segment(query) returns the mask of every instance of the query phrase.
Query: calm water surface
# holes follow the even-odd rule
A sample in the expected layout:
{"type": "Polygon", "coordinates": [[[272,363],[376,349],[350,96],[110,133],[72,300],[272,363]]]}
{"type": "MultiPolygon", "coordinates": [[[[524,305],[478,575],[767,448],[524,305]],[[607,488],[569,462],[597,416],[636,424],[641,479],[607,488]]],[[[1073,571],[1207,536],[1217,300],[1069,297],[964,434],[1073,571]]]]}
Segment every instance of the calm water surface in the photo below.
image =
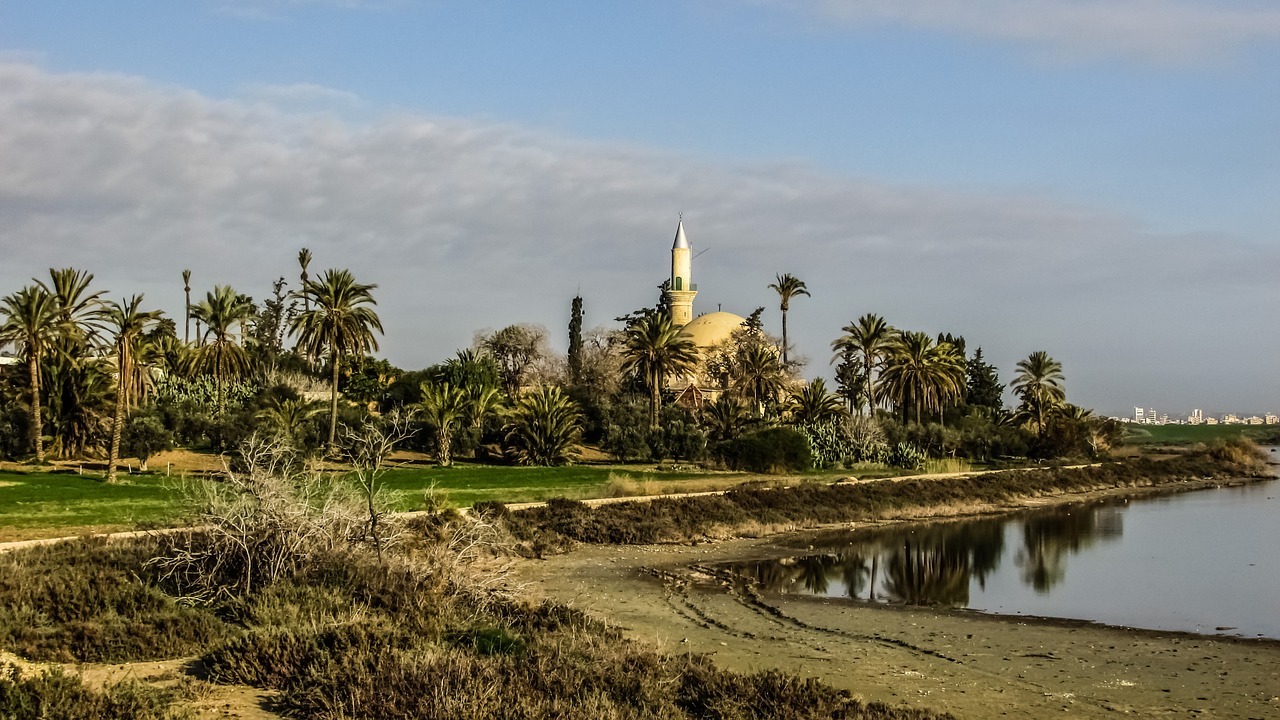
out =
{"type": "Polygon", "coordinates": [[[777,560],[730,563],[729,567],[771,591],[878,602],[950,606],[994,613],[1080,619],[1121,626],[1280,639],[1280,480],[1239,487],[1221,488],[1147,499],[1070,505],[997,518],[896,528],[886,531],[829,536],[802,556],[777,560]]]}

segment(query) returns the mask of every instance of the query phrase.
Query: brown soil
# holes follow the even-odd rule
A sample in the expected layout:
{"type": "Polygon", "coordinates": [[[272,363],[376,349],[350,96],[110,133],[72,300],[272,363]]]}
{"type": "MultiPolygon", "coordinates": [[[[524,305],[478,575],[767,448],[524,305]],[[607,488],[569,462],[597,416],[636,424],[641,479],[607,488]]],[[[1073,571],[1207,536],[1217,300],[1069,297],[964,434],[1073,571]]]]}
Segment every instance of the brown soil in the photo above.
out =
{"type": "MultiPolygon", "coordinates": [[[[962,718],[1100,717],[1123,713],[1145,716],[1193,716],[1213,718],[1280,718],[1280,643],[1138,630],[1045,619],[998,617],[962,611],[877,606],[783,595],[750,596],[698,568],[708,563],[763,556],[784,550],[778,537],[686,546],[584,546],[548,560],[523,562],[516,571],[530,590],[597,614],[637,638],[655,641],[667,651],[707,653],[725,668],[747,671],[775,668],[795,672],[847,689],[866,700],[950,711],[962,718]]],[[[1061,502],[1084,499],[1078,495],[1055,500],[1061,502]]],[[[1055,502],[1041,497],[1035,504],[1055,502]]]]}

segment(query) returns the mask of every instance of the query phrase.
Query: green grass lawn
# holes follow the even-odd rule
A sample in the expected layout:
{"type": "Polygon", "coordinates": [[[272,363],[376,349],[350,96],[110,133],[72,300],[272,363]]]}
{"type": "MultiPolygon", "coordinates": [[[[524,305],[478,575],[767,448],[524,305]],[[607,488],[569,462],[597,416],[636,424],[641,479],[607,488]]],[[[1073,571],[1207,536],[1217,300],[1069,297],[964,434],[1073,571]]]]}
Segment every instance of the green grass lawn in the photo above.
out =
{"type": "Polygon", "coordinates": [[[1126,425],[1125,444],[1138,445],[1181,445],[1218,440],[1241,438],[1248,438],[1261,443],[1275,443],[1280,433],[1280,425],[1126,425]]]}
{"type": "Polygon", "coordinates": [[[100,476],[57,473],[22,473],[0,472],[0,541],[66,533],[41,533],[32,531],[72,528],[88,530],[108,530],[129,529],[142,525],[167,524],[179,518],[181,510],[177,488],[178,479],[152,475],[123,475],[119,484],[107,485],[100,476]]]}
{"type": "Polygon", "coordinates": [[[703,471],[657,471],[650,469],[612,466],[522,467],[476,465],[460,463],[448,468],[430,467],[395,469],[388,472],[384,481],[388,488],[399,493],[398,508],[405,510],[420,509],[424,504],[424,493],[431,487],[453,506],[464,507],[483,501],[496,501],[511,503],[543,501],[555,497],[581,499],[606,496],[612,479],[623,477],[639,482],[652,482],[659,486],[658,492],[680,492],[688,490],[689,481],[716,479],[726,482],[750,480],[750,475],[739,473],[711,473],[703,471]]]}

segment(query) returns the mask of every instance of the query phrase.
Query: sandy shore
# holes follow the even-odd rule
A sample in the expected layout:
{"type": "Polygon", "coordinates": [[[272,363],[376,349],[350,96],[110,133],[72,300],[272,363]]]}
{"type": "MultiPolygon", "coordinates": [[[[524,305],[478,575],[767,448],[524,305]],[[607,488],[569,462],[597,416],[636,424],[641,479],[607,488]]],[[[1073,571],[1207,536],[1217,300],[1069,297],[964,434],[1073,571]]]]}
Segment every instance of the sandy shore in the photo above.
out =
{"type": "MultiPolygon", "coordinates": [[[[737,540],[691,546],[583,546],[565,555],[519,564],[515,574],[531,591],[594,613],[638,638],[657,642],[665,651],[707,653],[725,668],[746,671],[778,668],[821,679],[865,699],[949,711],[962,718],[1104,717],[1125,713],[1145,717],[1280,718],[1280,642],[1236,639],[1109,627],[1069,621],[991,616],[962,611],[870,606],[846,601],[743,593],[698,567],[705,564],[770,555],[794,546],[795,537],[781,536],[770,539],[737,540]]],[[[1081,495],[1034,503],[1081,500],[1081,495]]]]}

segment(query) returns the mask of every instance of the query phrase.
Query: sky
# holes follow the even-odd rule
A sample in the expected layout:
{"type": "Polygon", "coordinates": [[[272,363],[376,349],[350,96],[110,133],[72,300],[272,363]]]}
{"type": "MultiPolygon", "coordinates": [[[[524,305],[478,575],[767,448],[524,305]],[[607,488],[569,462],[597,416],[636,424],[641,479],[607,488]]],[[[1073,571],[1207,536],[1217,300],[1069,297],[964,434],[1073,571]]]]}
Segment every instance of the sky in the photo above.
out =
{"type": "Polygon", "coordinates": [[[770,332],[781,332],[775,274],[799,276],[813,295],[792,301],[788,331],[808,377],[830,376],[830,343],[858,316],[875,312],[902,329],[961,334],[1009,379],[1018,360],[1041,349],[1063,363],[1069,402],[1125,416],[1137,405],[1176,414],[1280,411],[1277,269],[1280,259],[1280,7],[1270,0],[365,0],[0,1],[0,294],[12,292],[56,266],[86,268],[113,299],[144,292],[147,305],[182,317],[182,269],[190,268],[195,296],[223,284],[262,300],[278,276],[297,286],[299,248],[312,250],[311,275],[337,266],[372,284],[386,331],[379,354],[402,368],[422,368],[470,345],[475,331],[524,321],[544,325],[563,349],[572,296],[584,297],[587,326],[614,326],[613,318],[655,302],[680,213],[695,251],[696,314],[721,309],[743,315],[762,305],[770,332]]]}

